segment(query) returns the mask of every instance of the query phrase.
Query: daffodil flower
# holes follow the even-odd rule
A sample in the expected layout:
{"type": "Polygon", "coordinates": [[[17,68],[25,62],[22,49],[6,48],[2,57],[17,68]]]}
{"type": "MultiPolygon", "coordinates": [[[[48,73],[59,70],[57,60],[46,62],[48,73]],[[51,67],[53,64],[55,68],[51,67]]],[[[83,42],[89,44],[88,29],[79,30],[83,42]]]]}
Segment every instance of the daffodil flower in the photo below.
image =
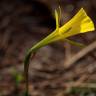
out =
{"type": "MultiPolygon", "coordinates": [[[[59,23],[59,21],[60,19],[57,11],[55,9],[56,24],[56,29],[50,34],[45,38],[31,48],[29,50],[27,53],[27,54],[24,61],[24,67],[26,78],[28,77],[28,71],[29,61],[31,54],[36,52],[36,51],[42,47],[47,45],[53,42],[60,40],[64,40],[68,42],[73,44],[78,45],[78,43],[74,43],[74,42],[67,39],[69,37],[79,34],[91,31],[94,31],[95,29],[94,25],[92,21],[88,15],[86,13],[82,7],[77,14],[68,22],[62,26],[60,28],[59,23]]],[[[26,82],[26,86],[28,92],[28,85],[26,82]]],[[[28,81],[27,78],[26,81],[28,81]]]]}
{"type": "Polygon", "coordinates": [[[82,7],[77,14],[68,22],[59,28],[59,19],[57,11],[55,9],[56,24],[56,29],[44,39],[40,41],[40,42],[35,45],[30,49],[29,50],[27,54],[25,59],[25,63],[26,63],[31,55],[32,52],[36,52],[38,49],[51,43],[59,40],[66,40],[68,41],[66,38],[79,34],[91,31],[94,31],[95,29],[94,25],[92,21],[88,15],[86,13],[82,7]]]}

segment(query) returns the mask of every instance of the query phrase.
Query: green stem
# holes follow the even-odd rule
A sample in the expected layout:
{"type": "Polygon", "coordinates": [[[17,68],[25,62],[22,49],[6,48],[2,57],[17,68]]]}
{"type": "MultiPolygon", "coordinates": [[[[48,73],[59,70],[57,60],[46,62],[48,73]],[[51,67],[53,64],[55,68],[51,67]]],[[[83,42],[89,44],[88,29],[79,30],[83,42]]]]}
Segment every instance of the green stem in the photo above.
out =
{"type": "MultiPolygon", "coordinates": [[[[25,83],[25,91],[24,96],[29,96],[29,90],[28,83],[29,79],[28,81],[29,75],[28,76],[29,64],[29,59],[28,60],[24,62],[24,71],[25,83]]],[[[26,56],[28,58],[29,58],[31,57],[31,53],[26,56]]],[[[32,55],[32,59],[33,59],[36,53],[33,53],[32,55]]]]}
{"type": "Polygon", "coordinates": [[[28,78],[29,76],[28,75],[29,63],[31,55],[32,53],[32,60],[34,56],[37,51],[37,50],[46,45],[52,42],[50,42],[51,40],[51,39],[55,37],[56,35],[57,37],[56,30],[53,30],[55,31],[48,36],[39,42],[31,48],[30,48],[25,57],[24,62],[24,69],[25,81],[26,85],[25,96],[28,96],[29,91],[28,93],[29,89],[28,88],[28,78]]]}

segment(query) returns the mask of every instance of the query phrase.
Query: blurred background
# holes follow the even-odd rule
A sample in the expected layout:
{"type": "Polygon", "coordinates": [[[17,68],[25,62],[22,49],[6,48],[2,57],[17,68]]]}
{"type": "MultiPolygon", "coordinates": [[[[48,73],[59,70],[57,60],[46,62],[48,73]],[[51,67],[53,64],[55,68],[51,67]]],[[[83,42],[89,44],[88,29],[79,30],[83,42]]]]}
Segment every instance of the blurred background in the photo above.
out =
{"type": "MultiPolygon", "coordinates": [[[[60,4],[62,13],[61,18],[61,25],[65,24],[67,21],[71,19],[71,17],[75,15],[82,6],[85,10],[86,10],[87,14],[91,17],[95,25],[96,23],[96,0],[0,0],[0,96],[23,96],[25,83],[23,78],[24,70],[24,63],[23,63],[26,52],[32,46],[49,34],[55,29],[55,24],[54,11],[60,4]]],[[[71,41],[72,40],[88,45],[84,48],[80,48],[69,44],[65,42],[61,41],[56,42],[40,49],[33,60],[30,62],[29,73],[29,90],[30,96],[96,96],[96,32],[88,32],[90,33],[82,34],[70,38],[71,41]]]]}

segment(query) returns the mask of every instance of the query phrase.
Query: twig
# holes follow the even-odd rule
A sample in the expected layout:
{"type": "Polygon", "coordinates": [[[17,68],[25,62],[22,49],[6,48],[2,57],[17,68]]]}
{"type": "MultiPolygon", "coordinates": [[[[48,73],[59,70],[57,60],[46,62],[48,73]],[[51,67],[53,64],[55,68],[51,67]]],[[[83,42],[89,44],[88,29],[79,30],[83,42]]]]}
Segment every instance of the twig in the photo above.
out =
{"type": "Polygon", "coordinates": [[[71,83],[66,83],[63,85],[69,88],[70,87],[74,87],[87,88],[94,88],[95,90],[96,86],[96,83],[82,83],[78,84],[74,82],[69,82],[71,83]]]}
{"type": "Polygon", "coordinates": [[[83,57],[87,54],[92,51],[96,48],[96,41],[94,42],[88,46],[83,49],[74,56],[67,61],[69,62],[65,62],[64,66],[65,65],[64,67],[66,68],[66,69],[72,66],[73,66],[73,64],[83,57]]]}

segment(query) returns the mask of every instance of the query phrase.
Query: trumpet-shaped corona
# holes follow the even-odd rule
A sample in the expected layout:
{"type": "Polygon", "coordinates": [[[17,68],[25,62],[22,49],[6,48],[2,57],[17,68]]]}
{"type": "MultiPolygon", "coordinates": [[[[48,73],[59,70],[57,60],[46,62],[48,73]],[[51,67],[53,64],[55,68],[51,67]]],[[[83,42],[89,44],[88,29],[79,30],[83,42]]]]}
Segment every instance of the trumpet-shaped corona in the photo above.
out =
{"type": "Polygon", "coordinates": [[[92,21],[88,15],[87,17],[87,15],[83,8],[81,8],[79,12],[67,23],[64,25],[59,29],[59,33],[63,40],[63,38],[65,38],[78,34],[87,32],[92,31],[96,30],[95,29],[94,25],[92,21]]]}

